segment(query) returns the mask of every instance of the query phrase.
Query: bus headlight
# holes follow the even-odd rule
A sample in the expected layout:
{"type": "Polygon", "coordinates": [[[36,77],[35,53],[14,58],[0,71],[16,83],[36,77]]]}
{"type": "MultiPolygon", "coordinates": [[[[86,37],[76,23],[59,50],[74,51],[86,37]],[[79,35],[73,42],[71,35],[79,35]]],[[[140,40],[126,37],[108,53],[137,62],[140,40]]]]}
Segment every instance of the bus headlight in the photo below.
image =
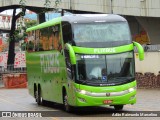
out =
{"type": "Polygon", "coordinates": [[[129,92],[134,92],[132,91],[136,90],[136,87],[133,87],[128,89],[129,92]]]}
{"type": "Polygon", "coordinates": [[[81,94],[85,94],[83,95],[87,94],[87,91],[78,89],[75,90],[81,94]]]}
{"type": "Polygon", "coordinates": [[[82,94],[86,94],[86,91],[84,90],[80,90],[81,95],[82,94]]]}

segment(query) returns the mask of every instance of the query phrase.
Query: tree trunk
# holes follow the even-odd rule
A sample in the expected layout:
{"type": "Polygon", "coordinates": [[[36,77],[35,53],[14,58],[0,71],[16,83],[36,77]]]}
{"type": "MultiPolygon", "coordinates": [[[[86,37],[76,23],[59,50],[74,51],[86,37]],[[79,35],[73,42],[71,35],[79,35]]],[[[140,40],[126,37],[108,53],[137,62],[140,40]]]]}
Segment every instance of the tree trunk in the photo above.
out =
{"type": "Polygon", "coordinates": [[[9,66],[13,66],[10,68],[14,67],[13,64],[14,66],[15,54],[15,37],[14,33],[16,28],[16,21],[19,17],[23,15],[24,17],[26,9],[25,7],[21,9],[23,10],[22,11],[16,15],[16,8],[13,9],[12,23],[11,26],[10,36],[9,47],[8,55],[7,68],[9,68],[9,66]]]}
{"type": "Polygon", "coordinates": [[[7,68],[11,65],[14,65],[15,53],[15,49],[14,51],[15,45],[15,38],[14,33],[16,26],[16,16],[15,18],[16,14],[16,7],[13,11],[12,21],[11,28],[10,36],[9,47],[8,55],[7,68]]]}
{"type": "Polygon", "coordinates": [[[45,22],[46,21],[45,18],[45,13],[40,13],[42,14],[38,14],[38,22],[39,24],[45,22]]]}

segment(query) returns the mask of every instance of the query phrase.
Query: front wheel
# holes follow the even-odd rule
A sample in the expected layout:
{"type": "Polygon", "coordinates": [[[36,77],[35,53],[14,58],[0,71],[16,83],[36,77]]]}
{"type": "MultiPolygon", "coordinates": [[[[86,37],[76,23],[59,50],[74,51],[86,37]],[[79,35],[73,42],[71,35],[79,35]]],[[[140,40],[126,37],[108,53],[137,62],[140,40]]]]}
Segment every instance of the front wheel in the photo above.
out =
{"type": "Polygon", "coordinates": [[[72,112],[72,108],[68,103],[68,97],[66,93],[63,97],[63,101],[64,109],[66,112],[72,112]]]}
{"type": "Polygon", "coordinates": [[[114,105],[114,109],[117,110],[122,110],[124,106],[122,105],[114,105]]]}

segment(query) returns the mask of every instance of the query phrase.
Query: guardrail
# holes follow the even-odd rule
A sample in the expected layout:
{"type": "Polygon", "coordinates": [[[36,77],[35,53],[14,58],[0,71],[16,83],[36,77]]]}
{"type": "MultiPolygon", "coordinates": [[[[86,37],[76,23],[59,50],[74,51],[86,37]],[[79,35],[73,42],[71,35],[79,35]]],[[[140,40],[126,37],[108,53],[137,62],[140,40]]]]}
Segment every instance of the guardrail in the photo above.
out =
{"type": "Polygon", "coordinates": [[[0,66],[0,88],[4,88],[2,87],[9,88],[25,88],[27,85],[26,69],[26,67],[24,67],[14,68],[14,65],[9,65],[7,68],[3,66],[0,66]]]}
{"type": "Polygon", "coordinates": [[[9,65],[8,68],[3,67],[5,66],[0,66],[0,72],[1,74],[10,73],[26,73],[26,67],[14,68],[14,65],[9,65]]]}
{"type": "MultiPolygon", "coordinates": [[[[144,49],[145,52],[160,52],[160,45],[142,45],[144,49]]],[[[135,48],[134,51],[137,52],[137,48],[135,48]]]]}

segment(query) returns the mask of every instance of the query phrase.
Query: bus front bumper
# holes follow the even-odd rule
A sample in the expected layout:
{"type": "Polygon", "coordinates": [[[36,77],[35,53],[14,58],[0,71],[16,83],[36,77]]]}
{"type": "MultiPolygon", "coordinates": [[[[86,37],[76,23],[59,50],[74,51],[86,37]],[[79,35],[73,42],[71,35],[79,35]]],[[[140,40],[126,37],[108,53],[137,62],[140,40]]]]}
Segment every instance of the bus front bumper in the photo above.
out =
{"type": "Polygon", "coordinates": [[[77,105],[75,106],[96,106],[111,105],[119,105],[134,104],[136,103],[136,89],[131,90],[133,91],[127,91],[129,92],[124,91],[109,93],[105,93],[101,94],[103,93],[95,94],[86,94],[86,92],[85,91],[77,92],[76,96],[76,101],[77,105]]]}

